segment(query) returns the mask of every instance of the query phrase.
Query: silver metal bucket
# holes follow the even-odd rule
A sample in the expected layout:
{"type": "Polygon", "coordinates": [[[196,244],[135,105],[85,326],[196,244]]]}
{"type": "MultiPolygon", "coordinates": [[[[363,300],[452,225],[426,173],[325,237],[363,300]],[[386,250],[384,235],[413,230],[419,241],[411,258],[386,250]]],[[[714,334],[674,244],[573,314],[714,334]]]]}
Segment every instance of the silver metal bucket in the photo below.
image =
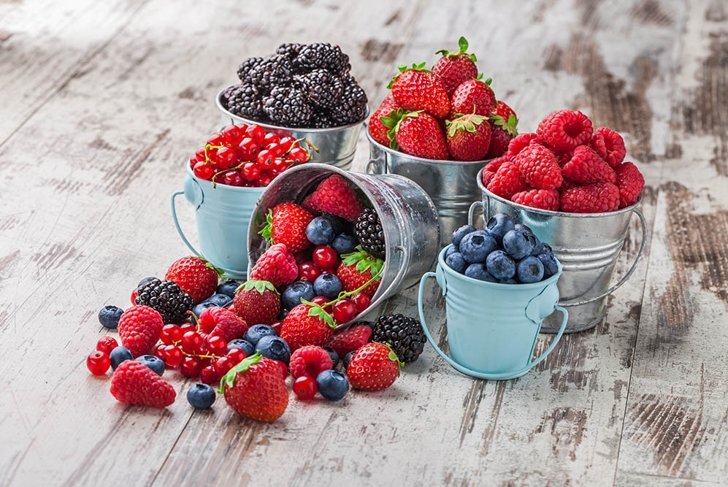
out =
{"type": "Polygon", "coordinates": [[[265,223],[268,210],[284,201],[301,202],[322,180],[334,174],[340,175],[355,187],[359,193],[369,200],[379,216],[385,236],[386,258],[379,287],[368,309],[348,323],[356,321],[400,290],[416,284],[424,273],[430,270],[438,254],[439,230],[436,208],[424,190],[411,180],[397,175],[369,175],[345,171],[328,165],[308,163],[287,170],[280,175],[267,187],[254,208],[248,230],[248,243],[249,261],[251,267],[267,248],[266,242],[258,233],[265,223]]]}
{"type": "Polygon", "coordinates": [[[480,198],[480,191],[476,183],[476,177],[480,169],[489,161],[457,161],[424,159],[399,152],[384,146],[373,140],[367,128],[366,133],[370,143],[370,161],[367,166],[367,174],[397,174],[413,180],[426,191],[431,198],[438,211],[441,233],[441,247],[449,244],[452,232],[467,222],[468,210],[473,200],[480,198]]]}
{"type": "MultiPolygon", "coordinates": [[[[550,245],[563,267],[563,273],[558,283],[561,299],[559,305],[570,308],[566,334],[591,329],[602,320],[606,309],[606,298],[628,280],[634,271],[644,248],[647,230],[646,222],[638,204],[613,212],[584,214],[559,212],[535,209],[515,203],[495,195],[482,185],[481,174],[477,174],[477,184],[482,194],[482,200],[472,204],[469,215],[471,225],[475,220],[474,214],[479,207],[482,211],[485,222],[492,214],[503,213],[510,215],[517,221],[529,226],[540,239],[550,245]],[[638,216],[642,230],[642,237],[635,261],[619,281],[610,286],[612,274],[622,248],[632,215],[638,216]]],[[[542,332],[555,333],[559,327],[558,321],[551,317],[543,323],[542,332]]]]}
{"type": "MultiPolygon", "coordinates": [[[[305,139],[317,148],[318,152],[312,150],[312,158],[311,162],[331,165],[343,169],[349,169],[354,157],[363,122],[332,128],[319,129],[309,128],[287,128],[263,123],[235,115],[228,111],[222,104],[222,96],[225,88],[217,94],[216,101],[217,107],[222,114],[224,125],[245,123],[258,125],[281,136],[289,136],[299,139],[305,139]]],[[[370,113],[367,109],[366,119],[370,113]]]]}

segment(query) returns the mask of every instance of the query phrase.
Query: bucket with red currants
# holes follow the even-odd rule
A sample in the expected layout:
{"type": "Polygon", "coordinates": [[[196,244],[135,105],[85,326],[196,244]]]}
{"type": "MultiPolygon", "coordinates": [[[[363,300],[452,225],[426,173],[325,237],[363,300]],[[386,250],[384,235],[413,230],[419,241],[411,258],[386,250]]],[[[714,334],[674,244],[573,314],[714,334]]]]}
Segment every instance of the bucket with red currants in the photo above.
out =
{"type": "Polygon", "coordinates": [[[306,141],[269,132],[259,125],[238,124],[229,126],[209,137],[205,144],[189,161],[183,191],[172,193],[171,202],[173,220],[181,239],[193,253],[206,259],[216,266],[223,269],[230,278],[242,278],[246,276],[248,264],[247,231],[251,213],[258,199],[270,182],[278,175],[291,167],[306,163],[311,159],[311,149],[306,141]],[[176,198],[182,194],[195,209],[199,247],[195,247],[182,229],[177,215],[176,198]]]}

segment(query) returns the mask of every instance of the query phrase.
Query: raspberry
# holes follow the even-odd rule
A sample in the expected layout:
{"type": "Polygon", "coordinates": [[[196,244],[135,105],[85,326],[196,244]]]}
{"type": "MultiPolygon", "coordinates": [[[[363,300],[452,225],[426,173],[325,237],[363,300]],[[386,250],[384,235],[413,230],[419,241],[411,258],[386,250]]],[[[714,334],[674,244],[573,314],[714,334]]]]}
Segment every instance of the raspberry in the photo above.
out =
{"type": "Polygon", "coordinates": [[[607,153],[606,143],[603,135],[597,131],[593,135],[589,145],[602,159],[606,159],[607,153]]]}
{"type": "Polygon", "coordinates": [[[561,210],[566,212],[581,213],[596,213],[613,211],[618,209],[620,201],[620,193],[618,187],[611,183],[596,183],[591,185],[578,186],[561,192],[561,210]]]}
{"type": "Polygon", "coordinates": [[[637,202],[640,196],[645,183],[643,175],[633,162],[625,162],[616,168],[617,185],[619,189],[620,199],[620,209],[629,206],[637,202]]]}
{"type": "Polygon", "coordinates": [[[596,129],[596,134],[603,138],[605,147],[606,155],[603,157],[610,166],[615,167],[622,163],[626,155],[626,150],[624,141],[619,133],[607,127],[600,127],[596,129]]]}
{"type": "Polygon", "coordinates": [[[482,177],[481,177],[483,185],[487,187],[489,183],[497,171],[501,166],[504,162],[512,160],[509,156],[502,156],[497,158],[490,161],[485,167],[482,173],[482,177]]]}
{"type": "Polygon", "coordinates": [[[541,143],[539,139],[537,134],[533,133],[522,133],[511,139],[511,140],[508,146],[508,150],[507,155],[513,157],[519,153],[533,141],[536,141],[537,143],[541,143]]]}
{"type": "Polygon", "coordinates": [[[275,244],[268,248],[265,252],[254,265],[249,274],[249,279],[254,280],[258,280],[271,282],[275,287],[279,287],[287,285],[295,281],[298,275],[298,267],[296,263],[295,258],[288,250],[285,244],[275,244]]]}
{"type": "Polygon", "coordinates": [[[248,324],[236,315],[233,311],[223,308],[213,307],[210,312],[216,324],[214,328],[210,333],[211,337],[216,336],[221,337],[225,343],[238,338],[242,338],[248,330],[248,324]]]}
{"type": "Polygon", "coordinates": [[[589,146],[581,145],[575,149],[572,157],[563,167],[563,175],[571,181],[581,184],[588,184],[602,182],[616,183],[616,175],[613,169],[589,146]]]}
{"type": "Polygon", "coordinates": [[[291,374],[295,379],[303,376],[307,376],[314,379],[323,371],[333,368],[333,362],[329,354],[322,347],[313,345],[308,346],[304,346],[294,351],[290,358],[289,365],[291,374]]]}
{"type": "Polygon", "coordinates": [[[526,190],[527,187],[522,177],[517,164],[513,161],[504,161],[488,184],[487,189],[499,196],[509,199],[515,193],[526,190]]]}
{"type": "Polygon", "coordinates": [[[544,143],[555,151],[562,151],[574,149],[576,146],[587,143],[591,140],[593,131],[591,121],[586,115],[579,111],[569,110],[561,110],[551,114],[541,121],[537,129],[537,133],[544,143]]]}
{"type": "Polygon", "coordinates": [[[372,334],[372,329],[369,325],[361,324],[360,325],[356,325],[334,336],[328,345],[331,348],[341,357],[345,356],[348,353],[356,350],[368,342],[372,334]]]}
{"type": "Polygon", "coordinates": [[[510,200],[516,203],[530,207],[553,211],[558,211],[560,207],[559,192],[556,190],[533,189],[514,194],[510,200]]]}
{"type": "Polygon", "coordinates": [[[567,151],[555,152],[559,165],[563,168],[564,165],[570,161],[573,155],[574,151],[575,150],[571,150],[567,151]]]}
{"type": "Polygon", "coordinates": [[[118,401],[125,404],[161,408],[167,407],[174,402],[176,395],[174,388],[142,362],[132,360],[128,360],[121,363],[114,372],[111,381],[110,392],[118,401]]]}
{"type": "Polygon", "coordinates": [[[159,312],[150,307],[141,305],[137,305],[129,308],[123,313],[119,321],[118,329],[122,345],[130,351],[134,357],[146,354],[149,354],[160,337],[162,329],[164,325],[162,317],[159,312]]]}
{"type": "Polygon", "coordinates": [[[563,178],[555,154],[541,144],[533,143],[521,151],[515,156],[514,161],[518,166],[523,178],[527,184],[534,188],[541,189],[556,189],[561,185],[563,178]]]}

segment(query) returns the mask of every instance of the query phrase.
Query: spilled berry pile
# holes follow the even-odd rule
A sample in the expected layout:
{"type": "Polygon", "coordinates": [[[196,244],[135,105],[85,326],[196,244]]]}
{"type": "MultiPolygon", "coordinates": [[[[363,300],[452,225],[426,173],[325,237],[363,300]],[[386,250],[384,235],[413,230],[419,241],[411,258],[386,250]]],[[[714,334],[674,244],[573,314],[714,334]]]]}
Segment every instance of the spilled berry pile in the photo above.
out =
{"type": "Polygon", "coordinates": [[[367,112],[367,96],[350,72],[349,58],[338,46],[325,43],[302,44],[286,43],[279,46],[275,54],[265,58],[259,57],[248,58],[241,63],[237,72],[241,83],[229,87],[222,94],[221,102],[226,109],[235,115],[255,121],[293,128],[328,128],[342,126],[363,121],[367,112]]]}
{"type": "Polygon", "coordinates": [[[395,76],[389,86],[391,91],[369,119],[369,133],[374,140],[381,144],[411,155],[428,159],[468,161],[477,161],[501,156],[505,153],[512,138],[517,135],[517,115],[507,104],[498,100],[491,86],[491,78],[483,81],[476,64],[476,55],[467,53],[468,41],[461,36],[458,51],[438,50],[441,56],[431,70],[425,69],[425,63],[399,67],[400,73],[395,76]]]}
{"type": "Polygon", "coordinates": [[[535,133],[523,133],[511,140],[506,154],[490,162],[482,172],[482,182],[491,192],[522,205],[547,210],[580,213],[610,212],[633,205],[638,201],[644,186],[644,178],[634,162],[624,162],[626,154],[625,143],[619,133],[607,127],[593,128],[592,121],[582,112],[571,110],[562,110],[553,113],[541,121],[535,133]]]}

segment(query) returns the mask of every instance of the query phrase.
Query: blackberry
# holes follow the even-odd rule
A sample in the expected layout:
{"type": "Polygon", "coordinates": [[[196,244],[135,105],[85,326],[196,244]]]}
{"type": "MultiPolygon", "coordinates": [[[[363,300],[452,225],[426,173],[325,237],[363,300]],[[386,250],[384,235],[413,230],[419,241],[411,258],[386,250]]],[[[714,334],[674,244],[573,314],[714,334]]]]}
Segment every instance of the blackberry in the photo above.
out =
{"type": "Polygon", "coordinates": [[[315,111],[311,120],[310,124],[311,128],[329,128],[335,126],[335,124],[328,112],[322,111],[315,111]]]}
{"type": "Polygon", "coordinates": [[[328,43],[313,43],[303,47],[294,61],[293,66],[295,71],[299,73],[311,71],[319,68],[331,71],[334,75],[341,76],[345,76],[351,68],[348,55],[342,52],[339,46],[333,46],[328,43]]]}
{"type": "Polygon", "coordinates": [[[385,258],[385,240],[382,226],[376,211],[370,208],[366,208],[357,219],[354,226],[354,232],[363,249],[376,257],[385,258]]]}
{"type": "Polygon", "coordinates": [[[330,109],[335,107],[343,93],[344,87],[340,79],[336,77],[328,71],[324,69],[315,69],[309,73],[295,77],[296,84],[307,96],[309,100],[314,106],[324,109],[330,109]]]}
{"type": "Polygon", "coordinates": [[[294,60],[305,46],[304,44],[296,43],[285,43],[278,46],[276,54],[282,55],[287,57],[290,61],[294,60]]]}
{"type": "Polygon", "coordinates": [[[287,127],[304,127],[309,123],[314,113],[314,109],[308,102],[302,91],[289,87],[276,87],[271,91],[270,96],[265,99],[263,109],[270,119],[277,124],[287,127]]]}
{"type": "Polygon", "coordinates": [[[192,309],[192,298],[183,291],[180,288],[176,283],[169,281],[163,281],[155,278],[138,288],[138,295],[136,299],[136,304],[149,306],[159,312],[162,316],[164,323],[173,324],[181,323],[187,316],[187,312],[192,309]]]}
{"type": "Polygon", "coordinates": [[[264,59],[261,57],[252,57],[243,61],[238,67],[237,74],[241,82],[244,83],[249,80],[249,76],[252,69],[262,63],[264,59]]]}
{"type": "Polygon", "coordinates": [[[265,118],[265,113],[263,110],[262,97],[254,85],[248,83],[237,85],[229,94],[225,106],[233,114],[248,118],[257,119],[265,118]]]}
{"type": "Polygon", "coordinates": [[[379,317],[373,327],[372,340],[373,341],[389,344],[402,362],[407,363],[411,363],[418,359],[423,350],[426,339],[418,320],[399,314],[387,315],[379,317]]]}
{"type": "Polygon", "coordinates": [[[345,83],[343,94],[335,108],[331,110],[331,114],[336,126],[346,125],[362,121],[365,117],[367,112],[367,96],[363,89],[358,85],[353,77],[349,77],[345,83]]]}
{"type": "Polygon", "coordinates": [[[280,55],[274,55],[265,59],[251,69],[248,75],[249,81],[259,89],[262,93],[270,93],[273,88],[290,84],[292,80],[292,73],[291,64],[287,57],[280,55]]]}

